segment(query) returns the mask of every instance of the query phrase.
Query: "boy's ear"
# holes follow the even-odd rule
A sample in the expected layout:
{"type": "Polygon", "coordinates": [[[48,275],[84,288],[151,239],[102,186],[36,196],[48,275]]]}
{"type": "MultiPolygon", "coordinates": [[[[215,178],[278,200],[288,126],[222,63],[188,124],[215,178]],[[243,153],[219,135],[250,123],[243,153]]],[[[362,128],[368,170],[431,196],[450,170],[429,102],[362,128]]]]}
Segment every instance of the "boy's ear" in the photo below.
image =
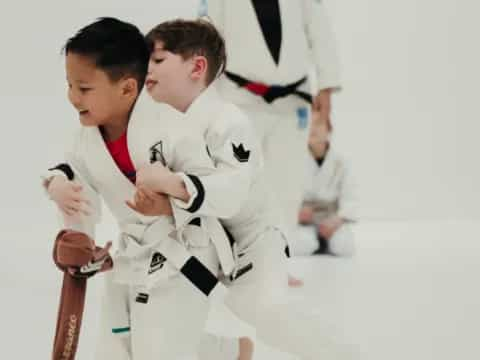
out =
{"type": "Polygon", "coordinates": [[[197,80],[205,78],[207,72],[208,66],[208,62],[206,58],[206,57],[199,55],[195,55],[192,59],[193,64],[193,68],[191,73],[192,79],[197,80]]]}
{"type": "Polygon", "coordinates": [[[136,80],[132,77],[128,77],[128,78],[123,79],[123,82],[121,90],[122,90],[122,95],[129,97],[136,97],[138,93],[138,85],[136,80]]]}

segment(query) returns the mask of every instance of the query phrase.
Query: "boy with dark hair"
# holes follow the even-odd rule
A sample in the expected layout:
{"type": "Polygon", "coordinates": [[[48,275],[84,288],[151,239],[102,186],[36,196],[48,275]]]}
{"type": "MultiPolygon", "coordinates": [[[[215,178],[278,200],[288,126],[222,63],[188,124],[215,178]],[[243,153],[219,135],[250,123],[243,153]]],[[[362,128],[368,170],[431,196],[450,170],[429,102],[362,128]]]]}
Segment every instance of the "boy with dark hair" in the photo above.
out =
{"type": "MultiPolygon", "coordinates": [[[[270,204],[267,185],[264,180],[261,150],[248,120],[236,106],[223,100],[210,84],[215,77],[221,74],[225,66],[224,47],[222,38],[211,24],[202,20],[193,21],[177,20],[163,23],[151,30],[146,37],[151,49],[151,56],[146,83],[147,91],[155,101],[169,104],[186,115],[185,128],[192,134],[202,134],[207,146],[207,151],[189,150],[190,160],[210,156],[216,171],[209,175],[193,179],[181,173],[174,173],[157,161],[137,171],[137,184],[154,192],[167,194],[176,199],[172,201],[172,209],[178,219],[182,212],[187,216],[209,215],[218,217],[232,236],[237,263],[236,271],[224,280],[230,290],[226,300],[229,307],[237,314],[256,328],[258,337],[269,345],[285,351],[299,355],[304,359],[314,359],[332,356],[343,358],[341,354],[344,349],[337,347],[332,339],[332,334],[313,324],[310,316],[296,312],[284,302],[287,280],[286,256],[284,252],[285,238],[272,218],[273,208],[270,204]],[[181,178],[185,186],[181,188],[168,185],[176,183],[181,178]],[[216,57],[216,61],[208,61],[211,56],[216,57]]],[[[251,343],[245,338],[240,343],[240,359],[251,359],[253,349],[251,343]]],[[[205,349],[210,360],[216,356],[220,359],[226,358],[222,351],[233,348],[221,345],[217,354],[212,354],[213,345],[205,349]]],[[[141,206],[146,209],[145,202],[141,201],[132,207],[141,206]]],[[[156,206],[154,201],[150,201],[150,212],[156,206]]],[[[158,214],[162,214],[162,207],[158,206],[158,214]]]]}
{"type": "MultiPolygon", "coordinates": [[[[208,233],[199,226],[204,220],[214,228],[215,219],[198,216],[185,223],[174,223],[170,210],[159,217],[144,216],[130,209],[124,201],[135,195],[135,170],[156,157],[156,148],[144,149],[142,138],[135,137],[136,131],[132,119],[146,116],[158,123],[155,113],[136,110],[148,66],[149,52],[143,36],[135,26],[112,18],[102,18],[82,29],[66,43],[65,50],[69,100],[78,112],[82,126],[64,163],[53,168],[44,177],[44,186],[63,214],[66,226],[93,235],[95,225],[100,219],[100,194],[118,222],[121,232],[113,272],[107,275],[104,303],[102,309],[102,324],[96,359],[131,359],[140,360],[185,358],[195,353],[204,328],[211,299],[222,298],[226,288],[215,279],[220,265],[229,272],[229,261],[233,264],[231,253],[219,252],[223,243],[229,245],[223,233],[208,233]]],[[[166,158],[176,167],[179,160],[173,155],[166,158]]],[[[167,201],[165,196],[155,195],[156,202],[167,201]]],[[[170,183],[174,191],[176,186],[183,186],[180,182],[170,183]]],[[[178,121],[173,112],[169,117],[178,121]]]]}

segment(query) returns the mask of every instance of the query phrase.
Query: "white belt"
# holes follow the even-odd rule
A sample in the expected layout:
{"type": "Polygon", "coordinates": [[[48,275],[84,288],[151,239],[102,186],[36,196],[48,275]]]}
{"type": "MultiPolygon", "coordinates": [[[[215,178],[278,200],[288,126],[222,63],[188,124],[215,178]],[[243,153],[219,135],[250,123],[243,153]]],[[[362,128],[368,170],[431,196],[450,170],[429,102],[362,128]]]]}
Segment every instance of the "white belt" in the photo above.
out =
{"type": "Polygon", "coordinates": [[[236,265],[236,261],[228,238],[224,229],[220,223],[216,218],[209,217],[201,218],[205,223],[206,229],[208,233],[211,238],[216,250],[219,257],[220,264],[225,275],[230,275],[234,270],[236,265]]]}
{"type": "Polygon", "coordinates": [[[180,272],[211,300],[222,302],[228,290],[217,278],[213,273],[187,250],[182,242],[177,239],[177,232],[173,231],[169,233],[165,229],[172,229],[171,223],[165,223],[166,218],[161,218],[151,225],[133,224],[122,226],[122,244],[114,259],[115,281],[120,282],[141,285],[141,290],[136,301],[147,303],[149,290],[158,284],[161,280],[180,272]]]}

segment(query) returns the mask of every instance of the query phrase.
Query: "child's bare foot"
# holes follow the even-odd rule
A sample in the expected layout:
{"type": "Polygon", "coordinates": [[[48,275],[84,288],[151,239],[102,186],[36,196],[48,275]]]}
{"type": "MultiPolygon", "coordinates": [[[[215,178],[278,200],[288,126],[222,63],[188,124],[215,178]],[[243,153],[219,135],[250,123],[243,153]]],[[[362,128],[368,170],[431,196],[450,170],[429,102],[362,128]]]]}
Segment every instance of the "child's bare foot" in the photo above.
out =
{"type": "Polygon", "coordinates": [[[300,287],[304,285],[304,283],[301,279],[293,277],[294,276],[290,275],[288,277],[288,283],[289,287],[300,287]]]}
{"type": "Polygon", "coordinates": [[[251,360],[253,359],[254,345],[252,341],[248,338],[247,337],[243,337],[239,339],[239,355],[238,360],[251,360]]]}

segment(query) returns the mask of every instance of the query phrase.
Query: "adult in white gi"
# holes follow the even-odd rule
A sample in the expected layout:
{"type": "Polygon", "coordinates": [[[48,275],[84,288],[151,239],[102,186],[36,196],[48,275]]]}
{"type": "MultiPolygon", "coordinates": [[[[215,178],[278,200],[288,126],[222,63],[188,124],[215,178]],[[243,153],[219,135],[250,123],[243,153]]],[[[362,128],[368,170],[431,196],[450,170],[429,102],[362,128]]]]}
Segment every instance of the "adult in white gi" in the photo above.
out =
{"type": "Polygon", "coordinates": [[[201,15],[208,13],[225,38],[228,59],[227,74],[219,86],[223,95],[246,112],[256,128],[264,152],[267,181],[273,188],[280,206],[282,219],[289,233],[295,229],[298,211],[302,200],[302,186],[305,175],[305,164],[307,157],[307,140],[311,105],[305,100],[313,93],[313,106],[322,112],[322,116],[328,117],[330,112],[330,92],[339,89],[338,65],[333,37],[323,0],[261,0],[241,1],[203,0],[201,4],[201,15]],[[315,68],[311,72],[312,62],[315,68]],[[259,96],[252,92],[264,94],[259,96]]]}

